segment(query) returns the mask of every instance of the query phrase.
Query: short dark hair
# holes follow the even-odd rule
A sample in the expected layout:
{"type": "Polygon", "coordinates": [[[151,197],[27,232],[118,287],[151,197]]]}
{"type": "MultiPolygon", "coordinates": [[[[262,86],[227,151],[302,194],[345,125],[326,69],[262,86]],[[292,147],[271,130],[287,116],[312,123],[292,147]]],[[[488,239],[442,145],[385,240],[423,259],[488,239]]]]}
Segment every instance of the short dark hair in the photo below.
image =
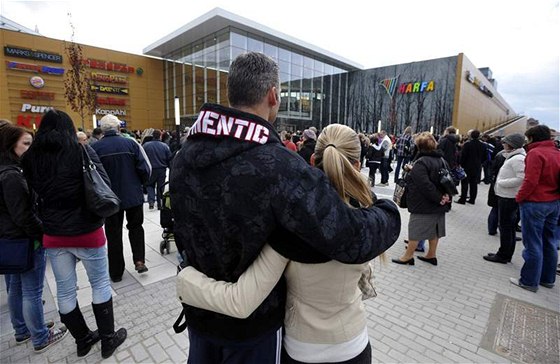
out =
{"type": "Polygon", "coordinates": [[[93,130],[92,135],[94,136],[98,136],[103,135],[103,132],[101,128],[97,127],[94,129],[93,130]]]}
{"type": "Polygon", "coordinates": [[[480,131],[476,129],[475,129],[471,132],[470,137],[473,139],[478,139],[480,135],[480,131]]]}
{"type": "Polygon", "coordinates": [[[156,129],[155,129],[152,134],[153,138],[153,140],[160,140],[162,134],[160,130],[156,129]]]}
{"type": "Polygon", "coordinates": [[[253,52],[244,53],[235,58],[230,67],[227,81],[228,95],[228,99],[231,106],[253,106],[261,102],[269,90],[273,87],[279,88],[279,69],[277,63],[269,57],[261,53],[253,52]]]}
{"type": "Polygon", "coordinates": [[[524,133],[527,138],[531,138],[532,143],[533,142],[537,142],[541,141],[550,140],[551,138],[551,132],[548,126],[544,125],[537,125],[530,128],[524,133]]]}

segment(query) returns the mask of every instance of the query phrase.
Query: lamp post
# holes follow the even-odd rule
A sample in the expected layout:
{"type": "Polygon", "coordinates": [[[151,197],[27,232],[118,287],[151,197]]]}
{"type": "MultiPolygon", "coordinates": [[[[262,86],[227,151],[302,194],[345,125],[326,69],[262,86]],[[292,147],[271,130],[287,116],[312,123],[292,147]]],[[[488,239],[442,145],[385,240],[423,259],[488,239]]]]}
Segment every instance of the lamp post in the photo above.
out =
{"type": "Polygon", "coordinates": [[[377,133],[380,133],[381,129],[381,120],[379,120],[378,123],[377,133]]]}
{"type": "Polygon", "coordinates": [[[433,134],[433,126],[431,126],[430,129],[430,134],[433,134]]]}
{"type": "Polygon", "coordinates": [[[180,104],[179,97],[177,96],[175,96],[174,101],[174,108],[175,120],[176,130],[179,137],[180,135],[180,104]]]}
{"type": "Polygon", "coordinates": [[[93,125],[93,129],[97,128],[97,119],[95,114],[93,114],[92,119],[93,125]]]}

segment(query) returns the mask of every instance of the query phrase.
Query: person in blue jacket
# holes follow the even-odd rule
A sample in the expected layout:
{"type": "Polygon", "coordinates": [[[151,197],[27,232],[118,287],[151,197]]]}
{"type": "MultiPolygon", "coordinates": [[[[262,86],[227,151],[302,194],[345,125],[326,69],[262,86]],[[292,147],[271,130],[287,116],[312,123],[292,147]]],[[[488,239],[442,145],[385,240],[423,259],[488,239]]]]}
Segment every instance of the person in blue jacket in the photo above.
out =
{"type": "Polygon", "coordinates": [[[119,131],[120,121],[115,115],[105,115],[100,122],[100,126],[104,134],[103,138],[92,146],[98,155],[110,179],[112,189],[121,201],[120,211],[105,219],[105,228],[108,244],[109,272],[112,282],[121,282],[125,267],[123,252],[122,229],[125,212],[135,268],[138,273],[143,273],[148,271],[145,261],[145,239],[143,225],[144,216],[143,211],[144,196],[143,191],[143,184],[149,180],[151,173],[151,166],[143,148],[133,139],[122,137],[119,131]]]}

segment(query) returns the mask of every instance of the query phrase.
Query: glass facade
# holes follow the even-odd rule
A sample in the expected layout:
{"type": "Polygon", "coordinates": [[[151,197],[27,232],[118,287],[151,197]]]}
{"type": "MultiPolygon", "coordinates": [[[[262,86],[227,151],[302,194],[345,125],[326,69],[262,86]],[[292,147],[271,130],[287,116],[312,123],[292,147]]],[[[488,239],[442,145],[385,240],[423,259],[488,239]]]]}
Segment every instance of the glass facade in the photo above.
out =
{"type": "Polygon", "coordinates": [[[227,75],[231,61],[240,54],[250,51],[263,52],[278,62],[280,71],[281,93],[281,102],[279,114],[276,123],[279,129],[297,130],[313,126],[321,128],[331,123],[344,123],[346,115],[346,99],[348,79],[348,71],[337,67],[326,61],[276,43],[256,35],[234,28],[229,27],[200,40],[194,42],[165,57],[165,110],[166,126],[174,125],[174,97],[180,98],[182,125],[190,125],[195,119],[199,109],[204,102],[218,103],[227,106],[227,75]]]}

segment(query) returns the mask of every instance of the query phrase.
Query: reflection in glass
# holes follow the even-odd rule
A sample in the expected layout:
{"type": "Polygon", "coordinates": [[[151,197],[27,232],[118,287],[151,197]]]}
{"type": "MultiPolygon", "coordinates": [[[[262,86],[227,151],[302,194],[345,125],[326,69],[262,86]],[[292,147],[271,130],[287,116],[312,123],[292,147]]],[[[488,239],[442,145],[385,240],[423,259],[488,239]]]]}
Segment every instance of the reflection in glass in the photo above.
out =
{"type": "Polygon", "coordinates": [[[262,54],[264,45],[262,40],[255,39],[251,37],[248,37],[247,49],[248,51],[261,52],[262,54]]]}
{"type": "Polygon", "coordinates": [[[265,42],[264,45],[264,53],[269,56],[273,58],[274,60],[278,60],[278,47],[275,45],[268,43],[265,42]]]}
{"type": "Polygon", "coordinates": [[[235,32],[231,32],[231,45],[242,49],[245,50],[247,49],[247,37],[244,35],[239,34],[235,32]]]}

